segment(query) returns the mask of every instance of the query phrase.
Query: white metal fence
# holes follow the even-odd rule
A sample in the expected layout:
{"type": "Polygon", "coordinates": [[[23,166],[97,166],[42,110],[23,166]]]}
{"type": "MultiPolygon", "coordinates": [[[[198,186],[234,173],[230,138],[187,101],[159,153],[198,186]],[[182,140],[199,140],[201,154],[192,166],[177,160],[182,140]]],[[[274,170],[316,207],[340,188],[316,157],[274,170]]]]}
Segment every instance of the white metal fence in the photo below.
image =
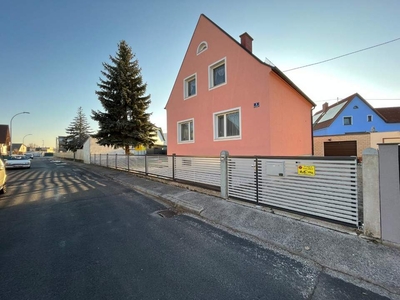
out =
{"type": "Polygon", "coordinates": [[[153,155],[137,156],[117,154],[91,154],[91,164],[134,172],[204,185],[216,188],[221,188],[221,177],[224,185],[226,180],[228,196],[235,198],[315,216],[337,221],[357,226],[359,224],[357,182],[357,162],[355,158],[345,157],[328,158],[320,157],[284,157],[280,158],[262,157],[227,157],[227,174],[221,174],[221,159],[217,157],[202,157],[153,155]]]}
{"type": "Polygon", "coordinates": [[[283,158],[251,158],[229,157],[228,162],[228,196],[281,208],[351,224],[357,226],[359,221],[358,212],[357,179],[357,162],[355,158],[317,158],[313,157],[283,158]]]}
{"type": "Polygon", "coordinates": [[[151,175],[163,177],[175,180],[187,181],[192,183],[206,185],[220,188],[220,159],[217,157],[202,157],[154,155],[145,155],[141,156],[116,154],[91,154],[91,164],[133,172],[143,173],[147,175],[151,175]]]}

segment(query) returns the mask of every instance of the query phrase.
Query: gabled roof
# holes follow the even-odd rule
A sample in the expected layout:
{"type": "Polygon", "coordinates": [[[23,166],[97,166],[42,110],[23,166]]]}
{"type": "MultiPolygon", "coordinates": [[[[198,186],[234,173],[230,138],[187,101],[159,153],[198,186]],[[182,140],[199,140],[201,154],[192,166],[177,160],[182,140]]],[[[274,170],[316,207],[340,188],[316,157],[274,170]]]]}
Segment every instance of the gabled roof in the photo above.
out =
{"type": "Polygon", "coordinates": [[[9,131],[9,127],[8,125],[4,125],[0,124],[0,144],[5,144],[7,140],[7,138],[9,131]]]}
{"type": "Polygon", "coordinates": [[[313,117],[313,130],[317,130],[329,127],[346,107],[355,97],[357,97],[366,104],[369,108],[383,119],[387,123],[395,123],[400,122],[400,107],[384,108],[374,108],[364,99],[357,93],[356,93],[330,106],[327,106],[325,113],[323,109],[315,113],[313,117]]]}
{"type": "Polygon", "coordinates": [[[375,111],[379,113],[384,118],[387,123],[400,123],[400,107],[387,107],[383,108],[375,108],[375,111]]]}
{"type": "Polygon", "coordinates": [[[13,149],[20,149],[23,144],[21,143],[13,143],[12,146],[13,149]]]}
{"type": "Polygon", "coordinates": [[[330,126],[336,118],[349,103],[357,96],[359,96],[362,100],[361,96],[360,96],[356,93],[326,108],[326,111],[322,110],[319,111],[314,114],[313,121],[313,130],[317,130],[325,128],[330,126]]]}
{"type": "MultiPolygon", "coordinates": [[[[213,21],[203,14],[201,14],[198,21],[195,29],[194,32],[196,32],[197,27],[199,24],[201,18],[203,17],[211,23],[218,29],[237,44],[240,47],[260,63],[267,66],[282,79],[287,83],[303,97],[314,107],[317,105],[302,91],[280,70],[275,66],[271,64],[268,64],[262,61],[251,52],[245,48],[235,39],[231,36],[215,23],[213,21]]],[[[186,57],[190,44],[193,41],[191,40],[186,51],[185,56],[186,57]]],[[[193,32],[192,39],[194,35],[194,33],[193,32]]],[[[178,75],[180,71],[181,70],[179,70],[178,75]]]]}

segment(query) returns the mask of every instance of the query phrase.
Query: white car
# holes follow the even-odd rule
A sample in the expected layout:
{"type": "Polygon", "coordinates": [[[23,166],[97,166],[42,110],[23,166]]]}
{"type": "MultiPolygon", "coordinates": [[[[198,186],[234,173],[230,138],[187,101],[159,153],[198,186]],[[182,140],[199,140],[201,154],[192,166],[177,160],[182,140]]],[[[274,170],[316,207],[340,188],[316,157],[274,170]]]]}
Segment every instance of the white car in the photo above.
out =
{"type": "Polygon", "coordinates": [[[30,159],[23,155],[12,155],[14,156],[9,156],[5,161],[5,165],[6,169],[17,168],[29,168],[31,167],[31,163],[30,159]]]}
{"type": "Polygon", "coordinates": [[[0,194],[2,194],[6,193],[6,182],[7,176],[4,163],[3,162],[1,158],[0,159],[0,194]]]}

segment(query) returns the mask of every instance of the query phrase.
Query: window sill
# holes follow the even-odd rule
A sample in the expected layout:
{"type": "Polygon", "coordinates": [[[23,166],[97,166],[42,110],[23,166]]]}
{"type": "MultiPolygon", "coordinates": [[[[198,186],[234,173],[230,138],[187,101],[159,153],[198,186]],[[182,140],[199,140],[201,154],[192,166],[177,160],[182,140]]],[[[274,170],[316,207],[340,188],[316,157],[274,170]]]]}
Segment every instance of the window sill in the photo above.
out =
{"type": "Polygon", "coordinates": [[[234,136],[232,137],[223,137],[215,138],[214,136],[214,141],[226,141],[237,140],[241,140],[241,136],[234,136]]]}
{"type": "Polygon", "coordinates": [[[195,94],[184,98],[184,100],[187,100],[193,98],[197,96],[197,94],[195,94]]]}
{"type": "Polygon", "coordinates": [[[178,144],[193,144],[194,142],[194,140],[190,141],[178,141],[178,144]]]}
{"type": "Polygon", "coordinates": [[[209,91],[212,90],[216,89],[227,84],[226,82],[224,83],[222,83],[218,85],[211,87],[209,87],[209,91]]]}

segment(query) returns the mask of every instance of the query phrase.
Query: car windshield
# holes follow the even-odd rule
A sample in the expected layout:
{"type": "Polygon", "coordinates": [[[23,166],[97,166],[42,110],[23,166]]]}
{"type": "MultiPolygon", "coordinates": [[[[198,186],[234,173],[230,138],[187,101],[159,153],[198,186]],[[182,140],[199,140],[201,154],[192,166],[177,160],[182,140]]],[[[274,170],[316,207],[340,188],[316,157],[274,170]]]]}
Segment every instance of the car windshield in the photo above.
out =
{"type": "Polygon", "coordinates": [[[27,159],[23,156],[12,156],[7,159],[9,160],[22,160],[27,159]]]}

